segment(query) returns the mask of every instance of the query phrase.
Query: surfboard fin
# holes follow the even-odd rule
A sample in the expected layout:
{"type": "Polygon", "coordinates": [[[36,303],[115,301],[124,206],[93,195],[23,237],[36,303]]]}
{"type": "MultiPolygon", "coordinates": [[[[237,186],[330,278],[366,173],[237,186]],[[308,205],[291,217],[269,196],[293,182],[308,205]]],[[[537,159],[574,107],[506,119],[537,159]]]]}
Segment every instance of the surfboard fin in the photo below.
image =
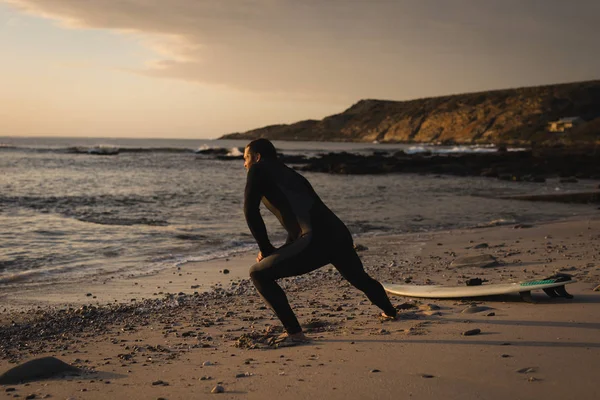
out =
{"type": "Polygon", "coordinates": [[[554,290],[557,288],[546,288],[542,290],[549,296],[553,298],[556,298],[561,296],[554,290]]]}
{"type": "Polygon", "coordinates": [[[532,298],[531,294],[531,291],[524,291],[519,293],[523,301],[534,304],[537,302],[532,298]]]}
{"type": "Polygon", "coordinates": [[[554,288],[555,292],[561,297],[568,298],[566,299],[571,299],[575,297],[566,291],[564,284],[563,286],[559,286],[554,288]]]}

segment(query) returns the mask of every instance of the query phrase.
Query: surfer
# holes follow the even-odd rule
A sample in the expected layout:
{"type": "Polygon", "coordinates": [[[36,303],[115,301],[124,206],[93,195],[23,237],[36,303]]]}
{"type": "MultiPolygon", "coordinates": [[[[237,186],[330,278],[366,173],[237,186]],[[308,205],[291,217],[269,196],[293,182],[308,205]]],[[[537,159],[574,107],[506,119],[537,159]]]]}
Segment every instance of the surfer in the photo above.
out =
{"type": "Polygon", "coordinates": [[[278,160],[275,148],[269,140],[261,138],[251,142],[246,146],[244,154],[244,166],[247,170],[247,181],[245,191],[244,213],[250,230],[258,245],[259,251],[255,264],[250,268],[250,277],[261,296],[273,310],[283,325],[286,332],[279,339],[300,342],[308,340],[288,302],[286,295],[276,281],[281,278],[305,274],[330,263],[338,270],[340,274],[354,286],[365,293],[371,302],[383,310],[382,317],[392,319],[397,317],[397,311],[390,301],[381,284],[366,273],[353,245],[353,239],[345,224],[323,203],[310,184],[304,177],[278,160]],[[261,201],[277,218],[288,233],[287,240],[283,246],[276,248],[272,245],[259,209],[261,201]]]}

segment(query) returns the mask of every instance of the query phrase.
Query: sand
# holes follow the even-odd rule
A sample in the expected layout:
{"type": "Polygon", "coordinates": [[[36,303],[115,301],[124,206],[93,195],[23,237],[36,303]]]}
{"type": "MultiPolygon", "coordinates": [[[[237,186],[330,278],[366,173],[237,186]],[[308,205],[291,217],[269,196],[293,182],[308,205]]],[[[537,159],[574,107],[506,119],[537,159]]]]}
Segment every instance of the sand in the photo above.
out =
{"type": "Polygon", "coordinates": [[[544,277],[559,271],[571,274],[579,281],[566,287],[575,296],[574,300],[548,298],[543,292],[534,293],[537,304],[523,303],[518,295],[468,300],[433,300],[392,297],[393,304],[404,305],[399,321],[380,321],[379,310],[328,266],[302,277],[283,280],[282,285],[313,342],[295,347],[275,348],[257,340],[275,333],[280,325],[245,278],[256,254],[244,254],[226,259],[190,264],[149,276],[109,278],[88,282],[1,293],[0,372],[35,357],[52,356],[85,369],[86,373],[23,384],[0,386],[7,396],[88,399],[135,399],[246,398],[417,399],[600,398],[600,387],[596,382],[600,364],[600,293],[592,290],[600,284],[600,217],[589,220],[577,219],[533,225],[505,225],[441,232],[360,238],[355,241],[369,249],[359,252],[369,273],[381,281],[457,285],[474,276],[496,283],[544,277]],[[488,268],[452,268],[451,263],[458,257],[486,254],[496,257],[500,265],[488,268]],[[491,309],[475,314],[460,313],[472,303],[491,309]],[[463,336],[465,330],[480,329],[479,335],[463,336]],[[217,384],[225,390],[221,394],[210,394],[217,384]]]}

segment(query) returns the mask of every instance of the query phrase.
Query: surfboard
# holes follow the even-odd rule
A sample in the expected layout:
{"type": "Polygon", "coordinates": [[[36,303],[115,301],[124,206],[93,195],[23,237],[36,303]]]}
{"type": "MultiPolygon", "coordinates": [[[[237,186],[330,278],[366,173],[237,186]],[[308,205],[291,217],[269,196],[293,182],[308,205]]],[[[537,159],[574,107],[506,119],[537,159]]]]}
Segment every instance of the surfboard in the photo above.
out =
{"type": "Polygon", "coordinates": [[[524,300],[530,302],[534,302],[531,296],[531,291],[536,290],[542,290],[551,297],[574,298],[565,290],[565,285],[576,282],[576,280],[567,275],[560,275],[538,280],[523,281],[514,283],[492,284],[484,284],[473,286],[454,286],[432,285],[409,285],[403,284],[383,283],[384,288],[389,294],[400,296],[426,298],[455,298],[503,295],[514,293],[519,293],[524,300]]]}

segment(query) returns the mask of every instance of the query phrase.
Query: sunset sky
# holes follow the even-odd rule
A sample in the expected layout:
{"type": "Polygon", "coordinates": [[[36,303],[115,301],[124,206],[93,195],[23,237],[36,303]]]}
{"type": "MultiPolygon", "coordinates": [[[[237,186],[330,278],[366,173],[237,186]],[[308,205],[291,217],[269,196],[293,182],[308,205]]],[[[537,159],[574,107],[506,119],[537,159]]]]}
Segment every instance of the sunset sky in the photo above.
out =
{"type": "Polygon", "coordinates": [[[226,133],[244,131],[267,125],[319,118],[342,111],[363,98],[402,100],[456,93],[587,80],[600,79],[600,0],[191,0],[0,0],[0,136],[62,136],[215,138],[226,133]]]}

